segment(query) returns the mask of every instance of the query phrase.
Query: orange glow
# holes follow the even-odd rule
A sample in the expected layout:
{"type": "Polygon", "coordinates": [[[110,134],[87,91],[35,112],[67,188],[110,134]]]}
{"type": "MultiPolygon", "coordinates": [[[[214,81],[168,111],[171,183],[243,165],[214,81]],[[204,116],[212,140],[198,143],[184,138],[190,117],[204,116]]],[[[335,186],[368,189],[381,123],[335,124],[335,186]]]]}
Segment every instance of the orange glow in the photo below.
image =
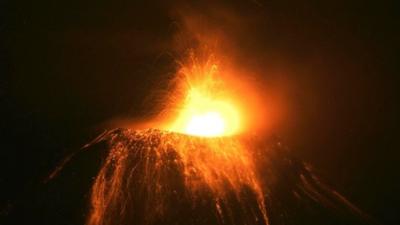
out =
{"type": "Polygon", "coordinates": [[[177,109],[176,117],[169,122],[165,129],[175,132],[196,136],[211,137],[237,135],[241,130],[243,126],[243,116],[240,107],[233,94],[228,91],[229,89],[223,80],[217,64],[212,56],[207,61],[202,64],[194,58],[188,66],[183,66],[178,75],[178,80],[180,88],[180,93],[178,103],[173,103],[177,109]]]}
{"type": "Polygon", "coordinates": [[[208,210],[220,220],[222,224],[235,224],[230,222],[226,223],[222,221],[232,221],[234,212],[243,220],[237,224],[269,224],[265,202],[265,194],[258,176],[250,148],[236,138],[230,137],[204,138],[150,129],[141,131],[125,130],[119,130],[112,132],[105,136],[110,145],[110,152],[93,185],[91,199],[91,212],[88,219],[88,225],[106,225],[129,224],[133,221],[144,221],[137,224],[155,224],[154,219],[163,221],[163,217],[181,207],[171,200],[178,196],[180,200],[187,198],[194,207],[202,201],[211,200],[212,204],[208,210]],[[248,204],[249,198],[257,203],[253,205],[248,204]],[[246,195],[245,189],[252,191],[250,195],[246,195]],[[239,206],[240,211],[234,206],[239,206]],[[232,193],[235,199],[232,201],[232,193]],[[180,188],[182,184],[184,191],[180,188]],[[143,195],[148,197],[143,199],[143,195]]]}
{"type": "Polygon", "coordinates": [[[234,104],[227,99],[217,99],[213,98],[212,93],[207,90],[199,90],[195,88],[189,90],[187,97],[177,119],[173,124],[171,128],[172,131],[198,136],[205,136],[209,137],[214,136],[224,136],[231,135],[238,131],[240,123],[240,117],[237,109],[234,104]]]}
{"type": "Polygon", "coordinates": [[[203,58],[192,53],[187,61],[181,65],[174,80],[173,90],[169,92],[164,102],[164,109],[161,120],[155,124],[156,130],[127,131],[110,135],[109,140],[111,150],[106,161],[97,177],[93,186],[91,200],[92,210],[88,220],[88,225],[103,225],[126,224],[137,211],[143,211],[144,224],[152,224],[153,218],[162,218],[169,211],[174,210],[168,196],[176,191],[175,185],[182,184],[187,197],[192,200],[191,204],[196,205],[196,199],[212,199],[211,211],[221,222],[231,220],[234,212],[244,220],[237,224],[269,224],[265,202],[265,194],[254,163],[252,148],[244,143],[236,136],[250,130],[254,130],[254,121],[261,125],[259,105],[255,103],[254,90],[244,85],[242,80],[235,78],[235,72],[224,70],[214,55],[210,54],[203,58]],[[250,190],[253,199],[256,203],[248,210],[249,196],[244,196],[245,190],[250,190]],[[174,181],[169,171],[177,171],[182,180],[174,181]],[[143,200],[136,190],[142,190],[147,198],[143,200]],[[239,212],[232,204],[239,204],[239,212]],[[136,208],[135,201],[140,208],[136,208]]]}

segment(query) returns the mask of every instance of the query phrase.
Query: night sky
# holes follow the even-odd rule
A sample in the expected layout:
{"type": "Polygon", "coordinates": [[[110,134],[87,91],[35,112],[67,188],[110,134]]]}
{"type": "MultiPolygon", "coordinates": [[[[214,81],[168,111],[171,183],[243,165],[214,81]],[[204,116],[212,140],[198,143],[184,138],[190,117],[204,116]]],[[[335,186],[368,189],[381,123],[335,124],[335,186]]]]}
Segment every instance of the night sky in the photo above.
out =
{"type": "Polygon", "coordinates": [[[174,62],[179,54],[173,43],[175,35],[180,29],[181,18],[174,12],[188,7],[212,29],[231,37],[230,46],[235,46],[235,53],[244,67],[250,67],[259,72],[256,78],[268,90],[277,91],[285,103],[286,113],[270,132],[280,137],[297,156],[311,163],[326,181],[372,217],[383,224],[400,224],[399,137],[399,109],[398,105],[399,63],[400,17],[395,4],[390,2],[340,1],[325,3],[318,1],[217,1],[187,3],[160,1],[37,1],[7,0],[0,3],[0,111],[1,115],[0,130],[0,216],[5,216],[19,196],[30,193],[63,158],[75,151],[106,129],[113,127],[110,122],[122,118],[142,118],[151,115],[154,89],[163,88],[176,69],[174,62]],[[226,18],[226,11],[231,17],[226,18]]]}

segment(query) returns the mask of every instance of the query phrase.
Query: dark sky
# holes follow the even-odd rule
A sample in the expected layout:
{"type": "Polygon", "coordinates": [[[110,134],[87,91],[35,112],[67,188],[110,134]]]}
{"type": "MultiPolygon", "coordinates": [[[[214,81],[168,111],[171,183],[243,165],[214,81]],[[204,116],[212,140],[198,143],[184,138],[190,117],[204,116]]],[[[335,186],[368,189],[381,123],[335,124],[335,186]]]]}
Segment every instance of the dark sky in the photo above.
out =
{"type": "MultiPolygon", "coordinates": [[[[318,1],[260,1],[197,2],[185,4],[209,25],[233,38],[230,43],[236,46],[245,66],[252,66],[262,72],[259,78],[268,85],[281,84],[270,89],[281,89],[289,112],[274,130],[299,156],[315,165],[318,172],[334,187],[383,224],[400,224],[399,176],[398,111],[397,87],[399,83],[399,35],[400,19],[395,4],[388,2],[349,1],[326,3],[318,1]],[[235,24],[235,20],[225,21],[219,18],[218,11],[232,13],[240,24],[235,24]]],[[[180,26],[180,18],[172,12],[183,5],[176,2],[150,1],[15,1],[1,2],[0,87],[1,138],[0,145],[0,207],[4,207],[20,194],[27,191],[44,177],[61,159],[104,130],[103,124],[117,117],[142,117],[147,115],[150,103],[146,100],[155,86],[162,86],[174,70],[173,38],[180,26]]]]}

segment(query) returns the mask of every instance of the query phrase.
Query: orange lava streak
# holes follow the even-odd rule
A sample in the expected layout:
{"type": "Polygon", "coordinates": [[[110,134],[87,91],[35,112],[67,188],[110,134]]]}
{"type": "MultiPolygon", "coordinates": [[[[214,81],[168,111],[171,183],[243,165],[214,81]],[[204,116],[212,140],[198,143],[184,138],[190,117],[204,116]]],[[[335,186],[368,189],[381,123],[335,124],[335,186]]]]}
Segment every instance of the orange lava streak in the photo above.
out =
{"type": "MultiPolygon", "coordinates": [[[[154,130],[128,131],[113,133],[107,137],[111,146],[111,151],[106,160],[105,164],[96,178],[93,188],[91,198],[92,210],[88,220],[88,225],[103,225],[126,224],[158,224],[158,221],[164,221],[177,210],[182,210],[183,205],[176,204],[188,200],[190,207],[197,208],[201,202],[208,201],[207,215],[215,218],[219,221],[210,224],[268,224],[264,195],[255,171],[255,166],[248,148],[244,147],[236,138],[202,138],[154,130]],[[238,216],[243,221],[236,221],[238,216]],[[250,194],[243,190],[251,190],[250,194]]],[[[171,223],[178,224],[175,217],[171,223]]],[[[186,224],[192,224],[188,220],[186,224]]],[[[160,224],[170,224],[164,222],[160,224]]]]}
{"type": "MultiPolygon", "coordinates": [[[[89,218],[89,225],[102,225],[125,224],[135,220],[139,224],[158,224],[158,220],[162,221],[166,215],[174,211],[176,201],[184,201],[188,199],[192,208],[198,207],[197,199],[211,202],[207,211],[219,222],[212,224],[268,224],[264,195],[252,157],[252,149],[245,146],[234,136],[243,132],[246,125],[249,109],[244,110],[244,104],[238,96],[243,95],[232,84],[229,76],[219,71],[219,64],[213,55],[198,59],[192,54],[188,62],[182,65],[178,72],[176,89],[169,96],[166,107],[168,118],[161,127],[169,132],[157,130],[127,132],[110,138],[111,151],[93,186],[92,197],[92,212],[89,218]]],[[[176,218],[169,224],[179,224],[176,218]]],[[[246,99],[248,104],[252,99],[246,99]]],[[[185,224],[198,224],[189,222],[185,224]]]]}

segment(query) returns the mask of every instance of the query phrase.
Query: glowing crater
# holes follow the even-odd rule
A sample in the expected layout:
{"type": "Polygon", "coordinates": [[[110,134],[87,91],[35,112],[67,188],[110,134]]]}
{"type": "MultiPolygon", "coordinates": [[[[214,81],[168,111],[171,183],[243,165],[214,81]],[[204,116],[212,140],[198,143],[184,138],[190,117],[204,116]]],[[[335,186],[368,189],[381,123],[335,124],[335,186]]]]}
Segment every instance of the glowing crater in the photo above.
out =
{"type": "Polygon", "coordinates": [[[203,90],[192,89],[187,96],[182,108],[177,119],[173,125],[171,130],[178,132],[196,136],[212,137],[221,136],[227,136],[232,135],[238,132],[240,127],[240,119],[239,112],[233,103],[227,99],[210,96],[214,93],[203,90]]]}
{"type": "Polygon", "coordinates": [[[217,136],[223,134],[225,130],[225,121],[221,115],[217,112],[207,112],[207,113],[199,115],[193,115],[191,119],[188,123],[186,129],[186,133],[189,134],[193,135],[212,136],[217,136]]]}

